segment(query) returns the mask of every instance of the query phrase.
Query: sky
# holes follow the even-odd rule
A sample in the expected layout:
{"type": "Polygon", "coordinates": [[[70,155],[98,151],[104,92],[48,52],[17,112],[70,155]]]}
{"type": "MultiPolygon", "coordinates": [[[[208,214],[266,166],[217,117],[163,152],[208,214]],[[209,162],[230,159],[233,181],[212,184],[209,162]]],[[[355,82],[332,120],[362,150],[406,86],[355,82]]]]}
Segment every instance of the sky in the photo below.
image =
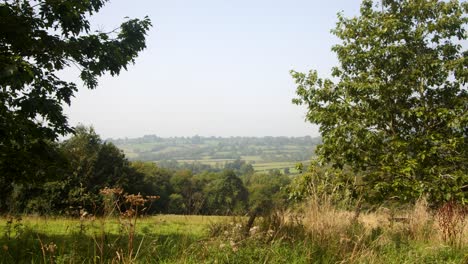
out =
{"type": "Polygon", "coordinates": [[[139,54],[135,64],[130,66],[118,76],[104,76],[100,78],[98,89],[88,90],[78,80],[78,71],[71,69],[62,74],[69,80],[77,81],[79,88],[70,107],[66,106],[65,111],[72,125],[82,124],[93,127],[102,138],[131,138],[154,134],[162,137],[195,136],[319,136],[318,127],[305,121],[306,107],[290,103],[295,96],[296,87],[289,70],[303,71],[316,70],[326,78],[337,61],[331,47],[340,41],[330,33],[337,20],[337,13],[341,12],[348,17],[358,15],[360,0],[335,0],[321,1],[299,0],[238,0],[234,1],[206,0],[189,1],[175,0],[110,0],[100,12],[90,18],[93,29],[109,31],[115,28],[128,17],[137,18],[149,17],[153,25],[147,36],[147,48],[139,54]]]}

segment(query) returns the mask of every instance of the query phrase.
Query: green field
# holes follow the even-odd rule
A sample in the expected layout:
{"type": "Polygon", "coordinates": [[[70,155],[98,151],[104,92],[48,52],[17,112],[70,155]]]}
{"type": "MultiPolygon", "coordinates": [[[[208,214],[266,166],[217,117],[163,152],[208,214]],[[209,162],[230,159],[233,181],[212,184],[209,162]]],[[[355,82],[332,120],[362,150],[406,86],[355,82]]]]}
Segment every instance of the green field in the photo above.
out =
{"type": "MultiPolygon", "coordinates": [[[[296,169],[297,163],[302,163],[305,165],[309,164],[310,161],[286,162],[262,162],[258,157],[254,156],[246,156],[241,159],[251,163],[253,167],[257,172],[267,172],[271,170],[278,170],[283,172],[286,167],[290,170],[290,173],[299,173],[296,169]]],[[[205,159],[198,160],[178,160],[179,163],[189,163],[187,164],[195,163],[199,163],[209,165],[215,168],[223,168],[226,163],[233,162],[235,159],[205,159]]]]}
{"type": "MultiPolygon", "coordinates": [[[[268,162],[264,163],[254,163],[253,166],[255,170],[255,171],[264,172],[271,170],[275,170],[276,169],[282,171],[286,168],[289,168],[291,174],[292,173],[298,173],[298,172],[295,167],[298,162],[268,162]]],[[[299,161],[302,163],[306,165],[310,162],[308,161],[299,161]]]]}
{"type": "Polygon", "coordinates": [[[182,164],[188,164],[199,163],[220,169],[224,168],[225,164],[235,161],[237,159],[243,160],[252,165],[255,171],[262,172],[273,170],[283,171],[287,167],[290,173],[297,173],[295,167],[298,162],[308,164],[310,159],[314,156],[314,152],[316,145],[320,143],[320,138],[302,137],[295,138],[281,137],[266,137],[260,138],[244,137],[222,138],[211,137],[173,138],[161,138],[154,136],[147,136],[142,138],[109,140],[125,152],[127,157],[131,160],[151,161],[156,162],[174,160],[182,164]]]}
{"type": "Polygon", "coordinates": [[[152,161],[156,162],[163,161],[175,160],[181,163],[192,163],[197,162],[215,167],[222,168],[224,164],[239,159],[246,161],[254,165],[254,168],[259,171],[274,169],[294,168],[296,163],[306,160],[310,160],[314,155],[315,147],[321,142],[321,138],[303,137],[263,137],[259,138],[253,137],[233,137],[229,138],[211,137],[200,137],[162,138],[155,136],[146,136],[141,138],[127,139],[108,139],[122,150],[130,160],[152,161]]]}
{"type": "MultiPolygon", "coordinates": [[[[49,236],[60,236],[68,234],[81,233],[88,235],[92,235],[103,231],[108,234],[113,235],[117,235],[121,232],[122,222],[117,218],[94,218],[76,219],[78,218],[30,217],[25,216],[19,222],[14,220],[15,223],[19,223],[29,231],[35,232],[49,236]]],[[[233,217],[213,216],[207,216],[195,215],[191,216],[179,215],[157,215],[138,219],[137,233],[148,235],[186,235],[198,238],[206,236],[207,228],[210,224],[229,221],[233,217]]],[[[7,230],[7,219],[4,218],[0,220],[0,234],[5,234],[7,230]]],[[[16,231],[14,230],[12,235],[16,237],[16,231]]]]}
{"type": "Polygon", "coordinates": [[[187,262],[180,259],[181,253],[191,249],[191,244],[196,244],[208,236],[209,226],[215,224],[231,222],[234,217],[208,216],[158,215],[139,219],[135,225],[134,237],[131,239],[131,221],[122,220],[118,218],[96,218],[90,217],[81,219],[42,217],[24,217],[20,219],[0,219],[0,263],[105,263],[112,262],[122,263],[137,262],[141,263],[178,262],[187,262]],[[129,242],[133,238],[133,249],[129,250],[129,242]],[[128,259],[130,250],[132,254],[132,260],[128,259]]]}

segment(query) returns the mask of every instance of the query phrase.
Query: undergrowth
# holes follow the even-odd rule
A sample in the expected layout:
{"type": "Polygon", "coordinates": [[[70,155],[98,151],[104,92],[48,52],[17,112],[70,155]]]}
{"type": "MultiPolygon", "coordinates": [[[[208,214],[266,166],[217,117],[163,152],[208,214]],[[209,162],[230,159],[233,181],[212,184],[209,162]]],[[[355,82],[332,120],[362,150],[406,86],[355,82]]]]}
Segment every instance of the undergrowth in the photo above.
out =
{"type": "Polygon", "coordinates": [[[183,216],[138,216],[130,222],[118,216],[104,217],[84,217],[80,220],[76,219],[25,217],[21,218],[9,217],[0,220],[0,229],[2,233],[0,240],[0,263],[468,263],[468,243],[466,215],[462,209],[450,210],[444,207],[437,211],[430,210],[423,199],[411,208],[395,212],[390,212],[384,208],[371,212],[362,212],[356,217],[355,212],[337,209],[325,201],[310,200],[300,210],[288,211],[275,211],[268,216],[257,219],[250,231],[244,233],[247,217],[183,216]],[[455,230],[446,231],[453,226],[457,226],[455,230]]]}

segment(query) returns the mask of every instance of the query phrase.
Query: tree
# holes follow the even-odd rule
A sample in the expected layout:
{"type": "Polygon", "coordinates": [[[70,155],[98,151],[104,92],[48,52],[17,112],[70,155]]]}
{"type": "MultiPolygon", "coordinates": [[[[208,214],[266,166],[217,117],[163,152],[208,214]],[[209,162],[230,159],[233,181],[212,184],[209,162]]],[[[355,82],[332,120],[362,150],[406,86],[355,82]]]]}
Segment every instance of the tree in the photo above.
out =
{"type": "MultiPolygon", "coordinates": [[[[178,198],[175,201],[178,203],[182,201],[184,209],[186,214],[195,214],[199,210],[200,204],[200,199],[201,188],[198,183],[198,182],[194,177],[192,171],[185,169],[174,172],[176,173],[171,177],[170,182],[174,192],[177,194],[180,194],[180,196],[172,196],[170,198],[172,203],[174,198],[178,198]]],[[[173,208],[174,208],[174,205],[169,205],[173,208]]]]}
{"type": "Polygon", "coordinates": [[[62,194],[65,186],[62,180],[69,171],[69,162],[64,152],[60,149],[60,145],[54,142],[50,142],[46,144],[48,152],[41,160],[35,159],[30,160],[33,164],[24,165],[33,168],[40,168],[34,178],[29,181],[15,182],[6,182],[6,178],[0,176],[0,212],[19,213],[50,213],[59,211],[66,207],[66,200],[62,194]],[[45,175],[48,181],[44,183],[45,175]]]}
{"type": "Polygon", "coordinates": [[[157,177],[148,174],[155,172],[152,167],[146,168],[131,166],[122,151],[109,142],[103,142],[100,137],[95,133],[93,128],[77,126],[73,136],[63,142],[53,144],[49,147],[54,150],[57,156],[49,163],[50,170],[47,171],[47,178],[36,181],[8,183],[11,190],[1,193],[0,212],[55,214],[76,213],[82,208],[94,213],[101,213],[102,197],[99,191],[105,188],[120,188],[129,193],[156,194],[161,188],[156,189],[154,183],[159,185],[160,181],[153,182],[157,177]]]}
{"type": "Polygon", "coordinates": [[[74,65],[80,72],[80,76],[86,87],[93,89],[97,87],[97,78],[106,73],[116,75],[129,64],[133,62],[138,53],[145,48],[145,35],[151,25],[150,19],[128,19],[117,29],[108,33],[102,32],[90,33],[91,29],[88,18],[100,10],[107,0],[26,1],[6,0],[0,3],[0,175],[6,183],[33,178],[42,170],[42,166],[32,166],[34,160],[40,160],[49,150],[47,142],[56,140],[59,135],[65,135],[73,131],[62,109],[62,104],[70,104],[70,100],[77,88],[75,83],[62,80],[57,76],[57,72],[74,65]]]}
{"type": "Polygon", "coordinates": [[[75,130],[75,135],[61,144],[61,149],[68,160],[69,166],[69,172],[61,177],[61,181],[65,183],[65,188],[69,205],[76,207],[81,206],[85,206],[88,210],[95,211],[93,207],[98,207],[101,198],[100,191],[106,187],[113,188],[122,188],[125,192],[132,193],[137,193],[141,191],[144,184],[144,174],[138,172],[132,167],[121,150],[111,143],[102,141],[99,135],[96,134],[93,128],[78,126],[75,130]]]}
{"type": "Polygon", "coordinates": [[[289,177],[280,173],[281,174],[274,174],[258,173],[256,174],[248,175],[245,179],[245,184],[248,190],[249,194],[249,206],[251,211],[256,213],[263,214],[267,213],[276,206],[280,206],[286,198],[284,194],[281,191],[282,188],[288,186],[291,181],[289,177]]]}
{"type": "Polygon", "coordinates": [[[242,160],[239,158],[237,158],[237,159],[231,162],[227,162],[224,166],[224,169],[227,170],[232,170],[241,175],[251,174],[254,173],[254,169],[252,165],[243,160],[242,160]]]}
{"type": "Polygon", "coordinates": [[[290,184],[290,180],[288,176],[281,174],[271,173],[267,174],[261,173],[251,174],[244,176],[244,182],[248,190],[249,196],[249,212],[247,213],[249,217],[244,229],[244,235],[248,235],[250,230],[258,216],[265,216],[270,215],[273,210],[282,208],[287,197],[282,189],[290,184]]]}
{"type": "Polygon", "coordinates": [[[330,162],[337,167],[349,166],[363,176],[364,183],[368,188],[366,193],[370,199],[396,197],[402,200],[410,200],[423,194],[429,194],[432,201],[437,202],[454,199],[468,203],[468,143],[468,94],[466,85],[468,78],[468,52],[462,45],[467,36],[466,32],[468,3],[456,1],[416,0],[409,1],[393,0],[384,1],[382,8],[374,8],[371,0],[364,0],[361,6],[360,16],[349,18],[339,15],[337,25],[333,32],[342,42],[332,48],[339,60],[339,65],[332,69],[332,79],[319,78],[316,71],[311,71],[307,74],[291,71],[297,85],[297,98],[292,102],[308,106],[307,120],[320,126],[323,143],[317,150],[322,162],[330,162]]]}
{"type": "Polygon", "coordinates": [[[247,205],[249,194],[242,181],[235,173],[233,170],[226,170],[218,175],[218,178],[212,181],[205,186],[204,193],[206,194],[207,206],[214,213],[220,215],[224,215],[238,213],[244,213],[247,205]]]}
{"type": "Polygon", "coordinates": [[[148,209],[148,213],[157,212],[159,213],[168,211],[167,210],[169,200],[169,196],[172,190],[172,187],[170,183],[170,179],[173,173],[166,169],[164,169],[158,166],[153,162],[148,162],[136,161],[131,163],[131,167],[138,173],[142,174],[144,180],[140,186],[135,186],[132,182],[131,186],[134,190],[130,193],[140,193],[144,195],[156,195],[160,197],[156,203],[151,205],[148,209]]]}

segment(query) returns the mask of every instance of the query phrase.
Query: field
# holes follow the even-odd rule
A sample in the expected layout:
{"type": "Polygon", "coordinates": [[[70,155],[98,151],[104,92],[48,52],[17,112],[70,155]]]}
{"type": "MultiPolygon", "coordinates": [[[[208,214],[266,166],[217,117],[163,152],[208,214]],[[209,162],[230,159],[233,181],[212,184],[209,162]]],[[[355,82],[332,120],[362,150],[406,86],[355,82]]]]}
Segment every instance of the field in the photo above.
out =
{"type": "Polygon", "coordinates": [[[0,242],[0,263],[42,263],[98,263],[110,261],[127,262],[138,261],[144,263],[151,259],[151,262],[180,262],[180,253],[189,250],[192,244],[195,244],[208,236],[208,227],[213,224],[227,222],[233,217],[207,216],[159,215],[139,219],[133,232],[131,228],[132,222],[114,218],[96,218],[92,217],[77,219],[67,218],[34,217],[12,218],[4,218],[0,220],[0,231],[2,235],[0,242]],[[133,248],[129,249],[130,239],[134,240],[133,248]],[[128,254],[131,250],[133,257],[128,259],[128,254]]]}
{"type": "Polygon", "coordinates": [[[389,212],[384,208],[375,212],[363,213],[356,217],[354,212],[338,210],[329,205],[313,201],[303,206],[300,214],[290,212],[277,212],[256,221],[254,226],[245,234],[244,225],[247,219],[238,217],[158,215],[136,219],[100,218],[89,217],[80,219],[32,217],[0,219],[0,230],[2,234],[0,241],[0,263],[222,263],[437,263],[468,263],[468,228],[466,220],[451,222],[452,234],[448,236],[441,224],[441,218],[434,214],[421,202],[413,208],[396,212],[389,212]]]}
{"type": "MultiPolygon", "coordinates": [[[[282,171],[286,168],[288,168],[291,174],[292,173],[298,173],[298,172],[295,167],[297,163],[298,162],[266,162],[264,163],[257,163],[253,164],[254,169],[259,172],[263,172],[276,169],[282,171]]],[[[304,163],[302,164],[307,164],[310,162],[308,161],[298,161],[304,163]]]]}
{"type": "MultiPolygon", "coordinates": [[[[300,162],[306,165],[311,161],[305,160],[307,161],[289,162],[263,162],[259,159],[252,159],[252,157],[247,157],[247,159],[244,158],[242,159],[248,162],[251,162],[253,167],[256,172],[267,172],[271,170],[278,170],[282,172],[287,168],[290,173],[294,174],[298,173],[296,168],[296,164],[300,162]]],[[[208,165],[214,168],[223,168],[225,163],[233,162],[235,159],[205,159],[201,160],[180,160],[177,162],[184,162],[189,164],[194,163],[199,163],[203,164],[208,165]]]]}
{"type": "Polygon", "coordinates": [[[257,171],[274,170],[273,169],[283,170],[287,167],[293,174],[295,165],[298,162],[308,161],[314,154],[315,147],[321,142],[321,138],[301,137],[264,137],[260,138],[252,137],[233,137],[229,138],[211,137],[199,137],[199,136],[183,138],[162,138],[155,136],[146,136],[141,138],[127,139],[107,139],[111,142],[124,151],[125,155],[131,160],[152,161],[157,162],[174,160],[180,163],[188,163],[186,164],[198,163],[209,165],[215,168],[223,168],[226,163],[239,159],[243,160],[253,165],[254,169],[257,171]]]}

